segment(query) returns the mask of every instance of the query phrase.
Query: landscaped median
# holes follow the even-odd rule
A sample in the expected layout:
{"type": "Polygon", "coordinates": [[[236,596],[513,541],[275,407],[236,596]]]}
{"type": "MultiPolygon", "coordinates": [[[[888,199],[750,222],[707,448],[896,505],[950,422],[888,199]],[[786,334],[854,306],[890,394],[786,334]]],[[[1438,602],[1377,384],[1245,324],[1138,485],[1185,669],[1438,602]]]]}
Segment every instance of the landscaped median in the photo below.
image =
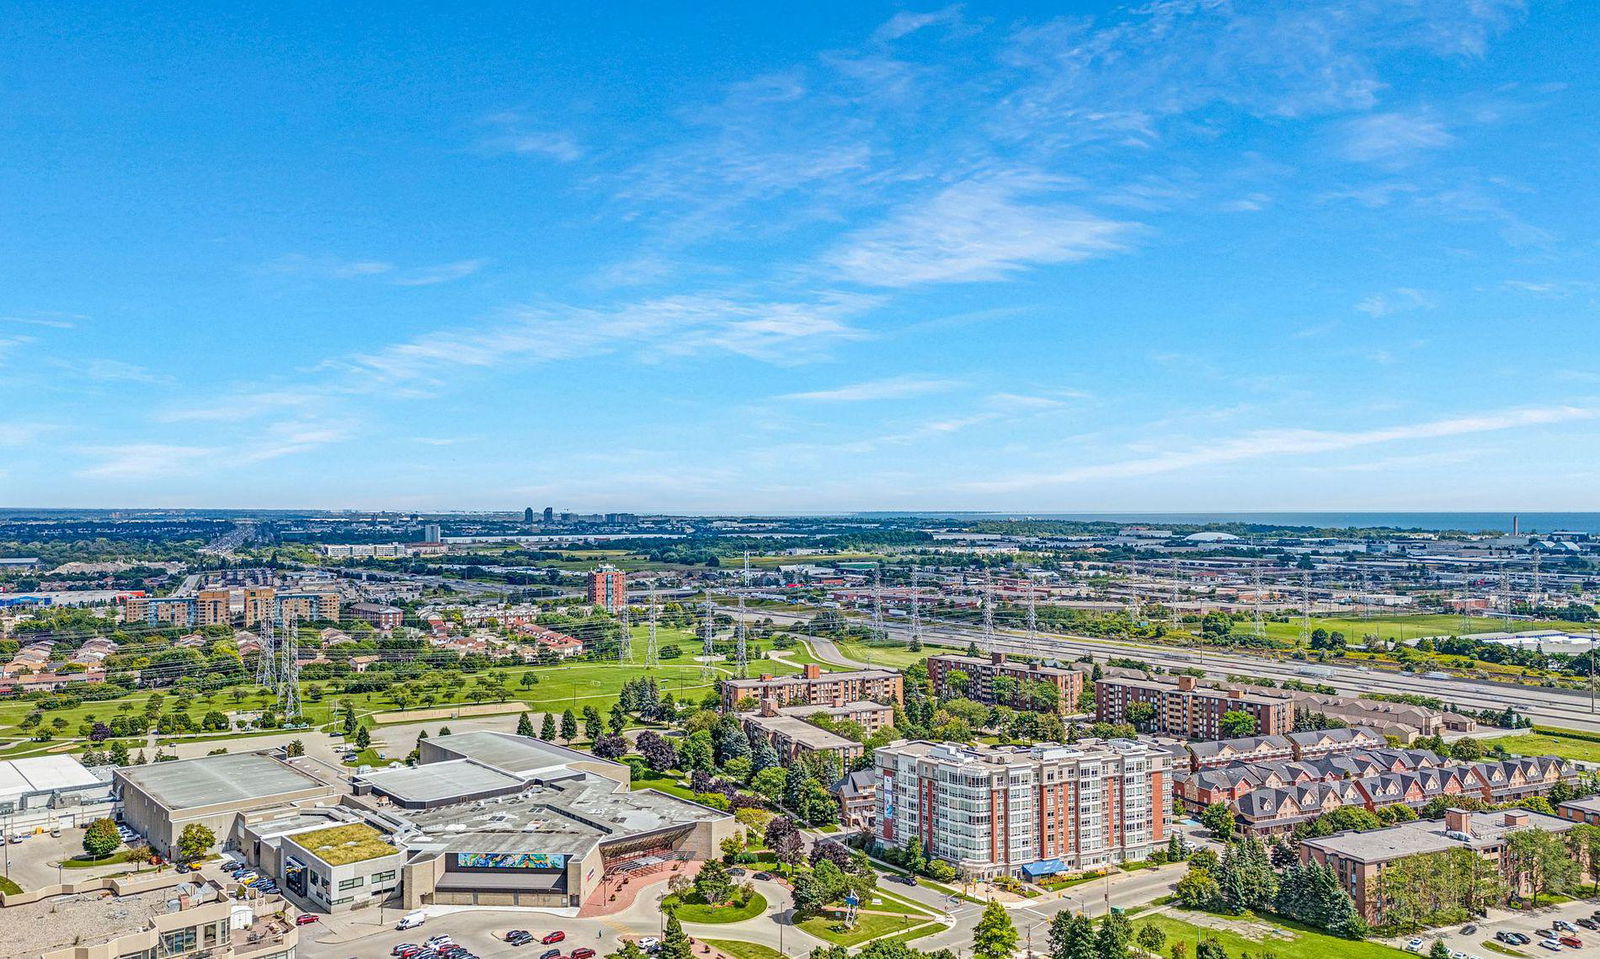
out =
{"type": "Polygon", "coordinates": [[[681,902],[677,896],[668,896],[662,902],[663,912],[675,915],[681,922],[694,923],[731,923],[745,920],[764,913],[768,903],[760,893],[752,893],[745,903],[712,906],[701,903],[681,902]]]}
{"type": "Polygon", "coordinates": [[[833,927],[841,922],[836,916],[815,916],[796,924],[797,928],[819,939],[846,947],[858,945],[879,937],[905,932],[917,926],[927,924],[942,928],[942,924],[932,923],[923,917],[874,913],[858,913],[854,923],[848,930],[835,931],[833,927]]]}

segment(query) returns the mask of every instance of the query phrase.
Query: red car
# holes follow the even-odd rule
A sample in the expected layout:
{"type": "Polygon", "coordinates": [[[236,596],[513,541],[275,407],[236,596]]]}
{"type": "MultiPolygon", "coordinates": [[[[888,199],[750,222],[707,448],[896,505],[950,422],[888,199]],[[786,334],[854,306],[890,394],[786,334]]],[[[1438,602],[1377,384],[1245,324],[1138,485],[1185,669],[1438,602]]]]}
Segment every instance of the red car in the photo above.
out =
{"type": "Polygon", "coordinates": [[[541,943],[546,945],[562,941],[566,938],[564,931],[555,931],[548,934],[541,939],[541,943]]]}
{"type": "Polygon", "coordinates": [[[313,923],[318,922],[320,918],[317,914],[302,914],[296,917],[296,925],[307,925],[313,923]]]}
{"type": "Polygon", "coordinates": [[[1558,941],[1563,945],[1574,949],[1581,948],[1583,944],[1578,938],[1569,934],[1561,936],[1558,941]]]}
{"type": "Polygon", "coordinates": [[[572,951],[571,955],[571,959],[592,959],[596,954],[594,950],[586,947],[581,947],[572,951]]]}

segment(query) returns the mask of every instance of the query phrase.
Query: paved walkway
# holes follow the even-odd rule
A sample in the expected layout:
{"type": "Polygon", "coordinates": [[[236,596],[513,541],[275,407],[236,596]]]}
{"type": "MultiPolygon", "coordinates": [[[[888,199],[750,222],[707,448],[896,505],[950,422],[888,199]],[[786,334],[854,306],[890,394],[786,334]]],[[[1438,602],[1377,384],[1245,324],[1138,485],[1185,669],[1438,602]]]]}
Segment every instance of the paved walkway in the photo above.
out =
{"type": "Polygon", "coordinates": [[[686,862],[676,861],[665,862],[613,878],[603,878],[601,885],[587,898],[577,914],[583,918],[608,916],[628,911],[647,889],[651,895],[644,897],[652,902],[656,891],[650,887],[666,884],[674,875],[682,875],[692,880],[703,864],[700,860],[686,862]]]}

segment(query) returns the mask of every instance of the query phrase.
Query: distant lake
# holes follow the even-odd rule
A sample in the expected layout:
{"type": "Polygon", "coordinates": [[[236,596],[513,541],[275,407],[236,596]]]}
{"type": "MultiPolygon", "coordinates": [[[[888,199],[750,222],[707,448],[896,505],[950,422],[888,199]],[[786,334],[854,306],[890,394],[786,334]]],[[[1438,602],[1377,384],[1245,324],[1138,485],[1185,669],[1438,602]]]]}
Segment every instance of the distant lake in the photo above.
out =
{"type": "MultiPolygon", "coordinates": [[[[1453,512],[1331,512],[1265,512],[1163,513],[1159,512],[1051,513],[989,513],[981,512],[898,514],[1006,519],[1021,518],[1156,525],[1198,525],[1234,523],[1322,528],[1387,527],[1402,529],[1511,532],[1513,514],[1519,517],[1522,533],[1564,530],[1600,533],[1600,512],[1527,512],[1523,513],[1453,512]]],[[[881,512],[861,515],[889,515],[881,512]]]]}

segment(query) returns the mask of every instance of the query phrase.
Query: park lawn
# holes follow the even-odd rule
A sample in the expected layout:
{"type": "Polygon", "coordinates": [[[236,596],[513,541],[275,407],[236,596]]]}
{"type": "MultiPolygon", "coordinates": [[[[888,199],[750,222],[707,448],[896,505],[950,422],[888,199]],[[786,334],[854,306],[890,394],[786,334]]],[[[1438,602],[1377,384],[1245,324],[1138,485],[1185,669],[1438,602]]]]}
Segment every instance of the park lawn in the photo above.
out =
{"type": "Polygon", "coordinates": [[[700,941],[736,959],[787,959],[784,955],[777,950],[765,945],[741,940],[709,939],[701,938],[700,941]]]}
{"type": "Polygon", "coordinates": [[[913,652],[905,645],[892,645],[888,646],[874,645],[870,646],[857,641],[835,641],[839,649],[847,658],[871,666],[903,669],[922,660],[932,654],[926,650],[919,652],[913,652]]]}
{"type": "Polygon", "coordinates": [[[1245,937],[1229,929],[1219,929],[1208,926],[1202,927],[1175,917],[1179,913],[1168,913],[1133,920],[1135,928],[1147,924],[1155,925],[1166,934],[1169,943],[1180,938],[1190,944],[1190,955],[1202,935],[1215,938],[1229,956],[1270,951],[1280,959],[1326,959],[1333,956],[1342,959],[1402,959],[1409,954],[1382,944],[1368,941],[1353,941],[1331,936],[1297,925],[1292,927],[1278,920],[1269,920],[1258,917],[1244,917],[1240,923],[1271,925],[1279,934],[1260,940],[1245,937]]]}
{"type": "Polygon", "coordinates": [[[1600,742],[1589,739],[1571,738],[1532,732],[1494,738],[1484,741],[1489,744],[1502,746],[1506,751],[1514,755],[1529,756],[1553,755],[1565,759],[1582,762],[1600,763],[1600,742]]]}
{"type": "Polygon", "coordinates": [[[797,924],[797,927],[816,937],[835,944],[850,947],[881,936],[905,931],[928,921],[924,918],[907,916],[860,913],[853,928],[846,932],[835,932],[829,927],[837,922],[836,918],[829,916],[816,916],[797,924]]]}
{"type": "Polygon", "coordinates": [[[119,850],[99,859],[92,859],[85,854],[61,861],[62,868],[70,869],[89,868],[126,863],[132,861],[135,850],[130,848],[119,850]]]}
{"type": "Polygon", "coordinates": [[[757,892],[742,906],[732,906],[726,905],[715,907],[702,904],[680,904],[674,896],[667,896],[662,903],[662,910],[678,917],[680,922],[703,923],[728,923],[742,921],[764,913],[768,902],[757,892]]]}
{"type": "Polygon", "coordinates": [[[23,889],[12,880],[4,876],[0,876],[0,893],[11,895],[16,895],[22,893],[23,889]]]}
{"type": "Polygon", "coordinates": [[[356,767],[364,765],[375,767],[380,767],[387,764],[388,760],[373,748],[369,747],[360,751],[344,762],[346,766],[356,767]]]}
{"type": "Polygon", "coordinates": [[[892,941],[902,943],[908,943],[920,938],[942,931],[948,928],[945,924],[937,921],[931,921],[894,935],[885,937],[884,941],[892,941]]]}
{"type": "Polygon", "coordinates": [[[932,911],[921,904],[889,892],[880,886],[874,889],[871,895],[882,901],[866,904],[866,908],[887,912],[898,911],[908,914],[919,915],[933,915],[932,911]]]}

